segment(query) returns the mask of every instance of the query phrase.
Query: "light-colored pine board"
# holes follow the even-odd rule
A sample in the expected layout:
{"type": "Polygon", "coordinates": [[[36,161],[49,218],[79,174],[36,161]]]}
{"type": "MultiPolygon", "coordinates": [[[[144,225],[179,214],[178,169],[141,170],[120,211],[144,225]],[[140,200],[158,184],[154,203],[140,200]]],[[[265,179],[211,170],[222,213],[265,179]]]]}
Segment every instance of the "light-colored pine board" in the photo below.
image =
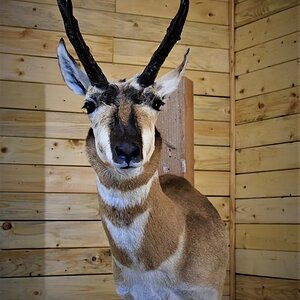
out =
{"type": "Polygon", "coordinates": [[[77,114],[57,112],[29,111],[0,109],[0,126],[1,124],[0,134],[4,136],[13,136],[36,137],[74,139],[75,144],[77,139],[85,139],[90,125],[88,118],[85,114],[77,114]]]}
{"type": "Polygon", "coordinates": [[[236,199],[236,222],[239,223],[296,223],[294,224],[300,223],[300,197],[286,197],[282,198],[272,198],[250,199],[236,199]]]}
{"type": "Polygon", "coordinates": [[[5,93],[0,93],[1,108],[13,108],[37,110],[57,111],[76,112],[82,112],[83,97],[76,95],[65,85],[42,84],[36,83],[19,82],[9,81],[0,81],[0,91],[5,91],[5,93]]]}
{"type": "Polygon", "coordinates": [[[39,276],[71,275],[98,274],[112,273],[112,261],[110,251],[108,248],[82,248],[78,249],[44,249],[20,250],[0,251],[0,265],[1,263],[0,274],[1,277],[16,277],[39,276]]]}
{"type": "Polygon", "coordinates": [[[121,299],[116,295],[114,281],[112,275],[88,275],[84,276],[60,276],[44,277],[22,278],[8,278],[0,280],[0,295],[2,299],[9,300],[24,299],[32,300],[37,298],[45,300],[55,300],[59,299],[70,300],[92,300],[96,299],[107,300],[116,300],[121,299]]]}
{"type": "Polygon", "coordinates": [[[236,84],[236,99],[241,99],[262,94],[289,88],[300,85],[300,74],[299,59],[297,60],[291,61],[264,69],[241,75],[237,77],[236,84]]]}
{"type": "MultiPolygon", "coordinates": [[[[0,26],[0,52],[4,53],[39,56],[52,57],[57,58],[57,48],[60,38],[64,38],[67,48],[72,56],[78,58],[65,33],[61,32],[50,31],[26,28],[0,26]]],[[[88,45],[95,59],[95,60],[105,62],[112,62],[113,37],[105,37],[88,35],[84,35],[84,39],[88,45]]]]}
{"type": "Polygon", "coordinates": [[[75,167],[53,166],[18,165],[0,165],[0,173],[6,175],[1,177],[0,186],[0,191],[7,192],[18,192],[57,193],[95,193],[97,192],[95,180],[95,175],[93,169],[90,167],[75,167]]]}
{"type": "MultiPolygon", "coordinates": [[[[65,86],[58,67],[57,59],[50,58],[34,57],[18,55],[0,54],[0,79],[6,80],[30,82],[52,84],[60,84],[65,86]]],[[[194,83],[194,93],[198,94],[218,96],[229,96],[228,81],[228,74],[222,73],[214,73],[208,72],[187,70],[185,73],[194,83]]],[[[118,80],[124,78],[130,78],[143,70],[143,66],[126,65],[105,63],[101,63],[101,67],[103,71],[109,79],[118,80]]],[[[158,76],[160,76],[171,70],[169,69],[163,68],[158,76]]],[[[47,94],[52,92],[47,88],[46,96],[50,98],[51,96],[47,94]]],[[[66,92],[63,92],[63,95],[70,95],[66,92]]],[[[61,101],[60,96],[56,101],[61,101]]],[[[77,95],[75,99],[81,99],[77,95]]]]}
{"type": "Polygon", "coordinates": [[[299,285],[299,281],[295,280],[278,279],[274,278],[260,277],[237,275],[236,278],[236,300],[259,300],[263,299],[282,300],[292,300],[299,299],[300,295],[299,285]]]}
{"type": "Polygon", "coordinates": [[[299,0],[275,0],[277,1],[269,0],[248,0],[241,3],[238,3],[235,8],[235,26],[238,27],[274,14],[280,11],[282,11],[299,4],[299,0]]]}
{"type": "Polygon", "coordinates": [[[229,172],[213,171],[195,171],[195,187],[203,194],[207,196],[228,196],[229,194],[229,176],[230,176],[229,172]]]}
{"type": "Polygon", "coordinates": [[[85,141],[76,139],[74,140],[49,139],[37,138],[9,137],[0,137],[0,159],[1,163],[25,164],[60,165],[74,165],[89,166],[88,160],[85,151],[85,141]]]}
{"type": "Polygon", "coordinates": [[[187,70],[185,73],[186,77],[190,78],[193,82],[194,86],[194,94],[199,95],[207,95],[229,97],[229,74],[223,73],[216,73],[197,71],[187,70]]]}
{"type": "Polygon", "coordinates": [[[224,221],[228,221],[230,220],[229,207],[229,197],[208,197],[209,200],[217,210],[221,217],[224,221]]]}
{"type": "Polygon", "coordinates": [[[239,124],[257,121],[273,118],[283,116],[295,114],[300,112],[300,86],[294,87],[280,91],[273,92],[237,101],[235,106],[236,108],[236,124],[239,124]]]}
{"type": "Polygon", "coordinates": [[[294,279],[300,279],[300,252],[267,251],[259,250],[240,249],[236,249],[236,272],[240,274],[251,275],[266,276],[283,278],[294,279]]]}
{"type": "Polygon", "coordinates": [[[274,145],[254,148],[245,149],[241,149],[236,152],[236,173],[243,173],[265,171],[277,170],[290,169],[300,168],[300,161],[299,157],[300,149],[300,142],[294,142],[296,143],[291,143],[274,145]]]}
{"type": "Polygon", "coordinates": [[[229,121],[230,115],[229,102],[229,98],[208,97],[206,96],[195,96],[194,99],[194,119],[197,120],[220,121],[229,121]]]}
{"type": "MultiPolygon", "coordinates": [[[[236,51],[251,47],[258,44],[287,35],[291,33],[299,31],[300,27],[300,23],[297,21],[299,16],[300,10],[300,6],[297,6],[275,14],[252,23],[246,25],[236,29],[236,51]]],[[[272,2],[278,2],[277,0],[272,2]]]]}
{"type": "Polygon", "coordinates": [[[244,174],[236,176],[237,185],[236,192],[236,197],[239,198],[269,197],[298,196],[300,195],[300,169],[295,170],[279,171],[275,171],[259,173],[244,174]]]}
{"type": "MultiPolygon", "coordinates": [[[[168,0],[160,1],[161,0],[146,1],[142,2],[138,0],[130,0],[124,1],[120,0],[116,0],[116,11],[120,13],[126,13],[140,15],[144,15],[158,17],[172,18],[176,15],[179,4],[179,1],[168,0]]],[[[187,17],[187,20],[198,22],[211,23],[217,24],[228,25],[228,3],[224,2],[217,1],[205,0],[200,2],[196,0],[191,0],[189,13],[187,17]]]]}
{"type": "Polygon", "coordinates": [[[100,216],[98,198],[98,194],[67,194],[59,193],[61,194],[49,193],[0,193],[0,220],[32,220],[36,221],[51,220],[100,220],[100,216]]]}
{"type": "MultiPolygon", "coordinates": [[[[127,14],[122,14],[110,12],[105,12],[97,10],[89,10],[77,8],[74,13],[79,22],[81,31],[84,34],[122,38],[154,41],[161,42],[170,22],[169,19],[127,14]]],[[[7,0],[1,6],[0,15],[1,13],[0,25],[30,28],[37,28],[43,30],[64,31],[63,23],[59,11],[56,6],[43,4],[7,0]]],[[[192,22],[187,21],[182,35],[182,39],[179,43],[197,46],[204,46],[218,48],[228,48],[228,26],[192,22]],[[209,40],[206,36],[210,36],[209,40]]]]}
{"type": "Polygon", "coordinates": [[[296,252],[300,250],[300,225],[292,224],[294,225],[280,224],[236,224],[236,248],[245,249],[267,250],[286,251],[294,251],[296,252]]]}
{"type": "Polygon", "coordinates": [[[296,59],[300,57],[299,45],[300,39],[300,32],[297,32],[259,45],[240,51],[236,53],[236,65],[235,74],[239,75],[272,66],[273,65],[296,59]]]}
{"type": "Polygon", "coordinates": [[[194,141],[196,145],[202,145],[223,146],[229,146],[229,122],[223,122],[203,121],[194,121],[194,141]]]}
{"type": "Polygon", "coordinates": [[[194,168],[196,170],[214,170],[229,171],[229,147],[199,146],[195,146],[194,149],[194,157],[195,161],[194,168]]]}
{"type": "MultiPolygon", "coordinates": [[[[92,0],[83,0],[85,1],[79,0],[72,0],[73,6],[73,7],[78,8],[83,8],[91,10],[98,10],[109,11],[114,12],[115,10],[116,1],[114,0],[96,0],[98,1],[92,0]]],[[[52,5],[57,5],[55,1],[51,0],[22,0],[20,1],[26,2],[51,4],[52,5]]]]}
{"type": "MultiPolygon", "coordinates": [[[[124,39],[114,39],[113,63],[145,65],[149,62],[151,54],[155,52],[159,45],[159,43],[124,39]]],[[[191,46],[190,49],[191,53],[189,56],[189,61],[186,69],[219,72],[229,72],[228,50],[222,49],[199,47],[195,47],[191,46]]],[[[179,66],[188,47],[184,45],[176,45],[164,63],[164,67],[172,68],[176,68],[179,66]]]]}
{"type": "Polygon", "coordinates": [[[239,125],[236,128],[236,145],[237,149],[249,147],[268,145],[277,143],[281,143],[299,141],[300,137],[300,132],[299,128],[300,124],[300,114],[289,116],[278,118],[272,119],[251,123],[239,125]]]}
{"type": "Polygon", "coordinates": [[[49,221],[45,222],[37,221],[24,221],[20,222],[14,221],[1,221],[0,232],[1,249],[44,248],[54,248],[85,247],[108,247],[109,245],[104,230],[100,221],[49,221]]]}

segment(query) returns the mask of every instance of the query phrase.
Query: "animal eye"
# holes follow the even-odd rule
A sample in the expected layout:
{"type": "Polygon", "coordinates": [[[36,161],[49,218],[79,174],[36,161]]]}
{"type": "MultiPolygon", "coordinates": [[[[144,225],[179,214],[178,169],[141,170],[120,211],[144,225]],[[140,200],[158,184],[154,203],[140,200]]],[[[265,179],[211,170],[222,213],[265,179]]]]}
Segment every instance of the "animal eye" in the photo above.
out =
{"type": "Polygon", "coordinates": [[[96,108],[96,106],[94,102],[90,101],[86,101],[83,106],[82,109],[84,109],[86,112],[88,114],[93,113],[96,108]]]}
{"type": "Polygon", "coordinates": [[[153,100],[152,104],[152,108],[153,108],[158,111],[160,111],[160,107],[165,104],[161,99],[157,98],[153,100]]]}

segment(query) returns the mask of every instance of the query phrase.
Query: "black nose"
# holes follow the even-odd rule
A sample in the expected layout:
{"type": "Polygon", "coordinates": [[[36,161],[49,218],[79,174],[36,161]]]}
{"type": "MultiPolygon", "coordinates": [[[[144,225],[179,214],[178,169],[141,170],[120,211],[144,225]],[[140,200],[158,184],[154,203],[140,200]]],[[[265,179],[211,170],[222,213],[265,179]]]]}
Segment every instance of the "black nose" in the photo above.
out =
{"type": "Polygon", "coordinates": [[[121,143],[116,146],[115,147],[115,151],[117,155],[119,162],[124,162],[124,161],[129,165],[131,161],[137,162],[141,160],[141,152],[139,146],[134,144],[128,143],[121,143]]]}

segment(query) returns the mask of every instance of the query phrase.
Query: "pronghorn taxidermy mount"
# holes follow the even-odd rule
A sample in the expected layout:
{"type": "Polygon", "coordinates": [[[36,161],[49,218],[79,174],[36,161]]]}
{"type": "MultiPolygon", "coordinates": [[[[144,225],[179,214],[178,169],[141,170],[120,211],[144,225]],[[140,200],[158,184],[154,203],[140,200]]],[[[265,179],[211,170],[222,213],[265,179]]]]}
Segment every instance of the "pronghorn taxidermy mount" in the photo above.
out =
{"type": "Polygon", "coordinates": [[[79,30],[78,22],[73,15],[72,0],[58,0],[58,5],[64,21],[66,32],[84,68],[84,72],[67,51],[62,39],[59,44],[58,49],[59,63],[64,80],[73,91],[85,97],[83,108],[87,111],[91,126],[86,142],[89,160],[96,173],[102,222],[110,244],[113,258],[113,271],[117,292],[122,299],[134,299],[145,300],[154,299],[174,299],[217,300],[221,299],[228,257],[228,247],[224,224],[216,210],[202,193],[201,195],[186,179],[171,175],[158,176],[158,169],[162,140],[155,126],[159,111],[167,96],[175,90],[181,78],[188,60],[188,51],[179,67],[155,81],[160,68],[173,47],[180,38],[189,7],[189,0],[181,0],[179,10],[171,23],[163,40],[143,72],[130,79],[117,82],[110,82],[95,61],[79,30]]]}

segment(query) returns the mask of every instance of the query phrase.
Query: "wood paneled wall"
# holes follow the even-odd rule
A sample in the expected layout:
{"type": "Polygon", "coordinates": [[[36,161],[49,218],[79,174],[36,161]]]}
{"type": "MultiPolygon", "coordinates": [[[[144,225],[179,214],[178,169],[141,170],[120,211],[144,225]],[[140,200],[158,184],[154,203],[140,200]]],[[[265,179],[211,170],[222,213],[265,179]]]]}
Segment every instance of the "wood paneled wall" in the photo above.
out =
{"type": "MultiPolygon", "coordinates": [[[[0,299],[116,299],[111,272],[110,254],[99,217],[94,175],[88,164],[84,151],[84,140],[88,127],[88,120],[81,112],[82,99],[72,94],[64,84],[57,65],[56,52],[57,43],[61,36],[65,36],[63,26],[55,0],[2,0],[0,7],[0,62],[1,116],[0,131],[1,157],[0,172],[1,176],[0,217],[1,222],[0,235],[1,248],[0,257],[0,299]]],[[[229,221],[229,68],[228,0],[191,0],[191,8],[182,38],[164,65],[161,75],[179,64],[187,47],[191,48],[190,61],[185,75],[194,81],[195,169],[195,182],[200,191],[208,196],[219,211],[224,221],[229,221]]],[[[107,75],[113,79],[127,78],[142,70],[161,39],[178,6],[178,0],[157,0],[149,1],[127,0],[74,0],[75,14],[93,54],[107,75]]],[[[224,299],[229,299],[229,285],[227,280],[224,292],[224,299]]],[[[72,47],[66,43],[73,55],[72,47]]]]}
{"type": "Polygon", "coordinates": [[[298,0],[274,1],[245,0],[236,2],[235,18],[236,34],[236,65],[235,69],[236,83],[236,212],[236,300],[254,300],[271,299],[290,300],[299,299],[300,259],[299,247],[300,237],[299,216],[300,198],[300,164],[299,155],[300,151],[299,94],[300,75],[299,60],[300,7],[298,0]]]}

